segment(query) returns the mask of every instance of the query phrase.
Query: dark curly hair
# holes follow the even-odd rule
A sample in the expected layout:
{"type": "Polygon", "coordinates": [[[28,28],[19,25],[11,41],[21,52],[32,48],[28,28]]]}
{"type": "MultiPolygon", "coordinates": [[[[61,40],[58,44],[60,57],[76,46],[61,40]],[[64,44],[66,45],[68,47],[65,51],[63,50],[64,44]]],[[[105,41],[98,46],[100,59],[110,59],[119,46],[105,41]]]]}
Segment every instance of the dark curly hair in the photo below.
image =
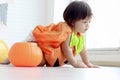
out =
{"type": "Polygon", "coordinates": [[[66,21],[68,25],[72,27],[72,23],[73,25],[77,20],[84,19],[87,17],[92,17],[92,12],[90,7],[86,2],[80,1],[74,1],[70,3],[66,8],[63,14],[63,19],[64,17],[65,23],[66,21]]]}

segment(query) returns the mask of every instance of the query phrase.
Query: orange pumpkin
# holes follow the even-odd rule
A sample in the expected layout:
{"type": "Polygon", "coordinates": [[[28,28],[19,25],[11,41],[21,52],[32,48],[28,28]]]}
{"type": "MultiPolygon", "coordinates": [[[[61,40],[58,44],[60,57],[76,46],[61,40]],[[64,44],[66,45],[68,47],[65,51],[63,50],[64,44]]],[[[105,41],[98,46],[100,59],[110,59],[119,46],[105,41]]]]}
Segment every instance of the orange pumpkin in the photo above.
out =
{"type": "Polygon", "coordinates": [[[41,63],[43,55],[41,50],[37,45],[36,43],[28,42],[18,42],[14,44],[11,48],[9,52],[9,53],[8,57],[11,63],[15,66],[21,66],[25,67],[26,66],[27,67],[31,66],[31,67],[39,65],[41,63]]]}

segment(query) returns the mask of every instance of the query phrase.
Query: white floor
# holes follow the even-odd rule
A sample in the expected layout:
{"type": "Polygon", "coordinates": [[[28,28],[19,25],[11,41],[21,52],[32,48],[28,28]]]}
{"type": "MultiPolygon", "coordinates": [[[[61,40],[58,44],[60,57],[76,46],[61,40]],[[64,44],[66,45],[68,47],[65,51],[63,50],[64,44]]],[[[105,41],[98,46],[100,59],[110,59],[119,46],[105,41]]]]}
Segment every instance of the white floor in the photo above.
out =
{"type": "Polygon", "coordinates": [[[118,67],[109,67],[93,68],[74,68],[70,66],[58,67],[15,67],[11,65],[0,65],[0,80],[120,80],[120,68],[118,67]]]}

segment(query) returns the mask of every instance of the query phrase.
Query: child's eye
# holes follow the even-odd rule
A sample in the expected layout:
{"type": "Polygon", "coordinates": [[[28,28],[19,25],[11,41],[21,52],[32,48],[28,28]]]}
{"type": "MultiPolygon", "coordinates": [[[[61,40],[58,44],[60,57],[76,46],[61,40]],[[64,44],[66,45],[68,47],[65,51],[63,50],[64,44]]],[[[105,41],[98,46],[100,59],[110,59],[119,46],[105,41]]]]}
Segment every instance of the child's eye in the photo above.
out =
{"type": "Polygon", "coordinates": [[[83,23],[87,23],[87,21],[83,21],[83,23]]]}
{"type": "Polygon", "coordinates": [[[83,23],[90,23],[92,21],[83,21],[83,23]]]}

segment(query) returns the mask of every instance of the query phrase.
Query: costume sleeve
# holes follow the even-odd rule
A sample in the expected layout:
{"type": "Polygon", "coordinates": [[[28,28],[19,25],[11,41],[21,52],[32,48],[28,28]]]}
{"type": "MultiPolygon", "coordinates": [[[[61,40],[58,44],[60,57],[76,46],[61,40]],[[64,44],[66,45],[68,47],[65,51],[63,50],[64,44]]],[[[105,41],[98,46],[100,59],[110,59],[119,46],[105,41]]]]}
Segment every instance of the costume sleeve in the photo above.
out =
{"type": "Polygon", "coordinates": [[[49,43],[49,45],[53,47],[57,47],[64,41],[65,41],[68,35],[71,31],[69,27],[65,24],[61,23],[60,23],[56,25],[55,24],[51,24],[48,26],[42,26],[40,25],[36,26],[36,27],[33,31],[33,35],[37,41],[37,42],[42,44],[43,43],[49,43]]]}

